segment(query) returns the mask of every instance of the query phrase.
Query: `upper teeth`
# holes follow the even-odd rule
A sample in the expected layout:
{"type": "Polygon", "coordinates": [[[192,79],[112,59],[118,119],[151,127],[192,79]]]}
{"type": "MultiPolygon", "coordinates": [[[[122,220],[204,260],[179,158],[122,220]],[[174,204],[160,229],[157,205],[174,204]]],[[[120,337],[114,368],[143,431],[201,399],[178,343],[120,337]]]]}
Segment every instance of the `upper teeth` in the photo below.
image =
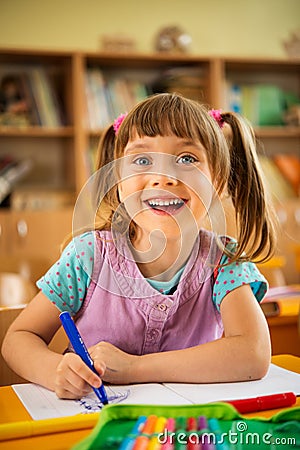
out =
{"type": "Polygon", "coordinates": [[[149,205],[154,206],[165,206],[176,205],[183,202],[182,201],[181,199],[159,200],[154,199],[152,199],[154,200],[149,200],[149,205]]]}

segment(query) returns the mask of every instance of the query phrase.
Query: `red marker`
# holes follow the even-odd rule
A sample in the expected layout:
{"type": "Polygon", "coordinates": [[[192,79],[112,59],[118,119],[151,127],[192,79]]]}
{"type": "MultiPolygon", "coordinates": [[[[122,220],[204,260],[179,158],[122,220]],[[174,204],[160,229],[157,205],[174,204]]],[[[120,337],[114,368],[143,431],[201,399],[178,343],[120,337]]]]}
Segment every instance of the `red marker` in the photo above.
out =
{"type": "Polygon", "coordinates": [[[229,403],[235,407],[239,413],[248,413],[280,408],[289,407],[296,403],[296,396],[292,391],[287,393],[275,394],[246,399],[236,400],[230,401],[226,401],[226,403],[229,403]]]}
{"type": "MultiPolygon", "coordinates": [[[[189,434],[189,436],[187,446],[187,450],[201,450],[200,439],[200,437],[195,433],[191,433],[193,434],[189,434]]],[[[198,428],[197,419],[198,418],[193,417],[189,417],[187,420],[187,431],[192,432],[196,432],[198,428]]]]}

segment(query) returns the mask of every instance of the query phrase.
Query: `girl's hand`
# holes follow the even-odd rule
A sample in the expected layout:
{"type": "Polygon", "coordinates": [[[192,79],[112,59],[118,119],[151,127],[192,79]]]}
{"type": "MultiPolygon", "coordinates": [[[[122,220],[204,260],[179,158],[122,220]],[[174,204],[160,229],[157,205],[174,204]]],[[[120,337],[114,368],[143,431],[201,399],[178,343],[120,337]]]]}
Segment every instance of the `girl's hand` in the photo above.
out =
{"type": "Polygon", "coordinates": [[[59,398],[72,399],[80,398],[88,394],[91,390],[91,386],[99,388],[102,382],[100,378],[106,370],[105,366],[103,362],[99,362],[97,366],[99,375],[99,377],[85,364],[79,356],[71,352],[65,354],[62,358],[56,369],[55,378],[55,392],[59,398]]]}
{"type": "Polygon", "coordinates": [[[95,369],[100,373],[104,381],[114,384],[129,384],[134,382],[134,363],[138,361],[138,356],[132,355],[124,352],[108,342],[101,342],[89,348],[89,352],[94,362],[95,369]],[[103,367],[106,367],[105,373],[101,371],[103,367]]]}

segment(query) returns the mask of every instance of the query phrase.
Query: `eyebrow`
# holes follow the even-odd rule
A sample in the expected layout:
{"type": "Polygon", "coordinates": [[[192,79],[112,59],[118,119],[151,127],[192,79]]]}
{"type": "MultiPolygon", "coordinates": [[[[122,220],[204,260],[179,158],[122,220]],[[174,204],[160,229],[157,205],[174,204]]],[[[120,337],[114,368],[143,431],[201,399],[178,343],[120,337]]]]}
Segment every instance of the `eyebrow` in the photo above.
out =
{"type": "Polygon", "coordinates": [[[143,149],[149,149],[149,145],[141,143],[134,143],[130,145],[125,149],[124,154],[132,152],[138,149],[138,150],[143,149]]]}
{"type": "MultiPolygon", "coordinates": [[[[149,150],[150,146],[148,144],[144,143],[133,143],[125,150],[124,154],[127,154],[133,152],[137,150],[149,150]]],[[[201,143],[197,143],[191,140],[182,140],[179,144],[178,142],[178,147],[182,146],[185,147],[193,147],[197,148],[197,150],[201,151],[205,151],[205,149],[201,143]]]]}
{"type": "Polygon", "coordinates": [[[203,146],[200,142],[198,143],[194,142],[196,141],[188,140],[184,140],[182,143],[183,146],[186,147],[194,147],[201,151],[204,151],[205,150],[203,146]]]}

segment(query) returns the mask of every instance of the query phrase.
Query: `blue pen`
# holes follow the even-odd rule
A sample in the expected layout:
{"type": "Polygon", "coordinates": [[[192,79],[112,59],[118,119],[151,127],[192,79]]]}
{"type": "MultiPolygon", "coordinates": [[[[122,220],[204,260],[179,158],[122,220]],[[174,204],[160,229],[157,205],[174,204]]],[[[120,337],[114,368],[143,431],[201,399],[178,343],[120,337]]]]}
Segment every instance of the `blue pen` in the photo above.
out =
{"type": "MultiPolygon", "coordinates": [[[[95,374],[99,375],[94,367],[94,363],[90,356],[81,336],[73,320],[68,312],[64,311],[59,316],[62,323],[64,329],[71,343],[76,354],[80,356],[85,363],[95,374]]],[[[103,404],[104,405],[108,404],[107,395],[103,384],[98,388],[93,388],[94,392],[103,404]]]]}

